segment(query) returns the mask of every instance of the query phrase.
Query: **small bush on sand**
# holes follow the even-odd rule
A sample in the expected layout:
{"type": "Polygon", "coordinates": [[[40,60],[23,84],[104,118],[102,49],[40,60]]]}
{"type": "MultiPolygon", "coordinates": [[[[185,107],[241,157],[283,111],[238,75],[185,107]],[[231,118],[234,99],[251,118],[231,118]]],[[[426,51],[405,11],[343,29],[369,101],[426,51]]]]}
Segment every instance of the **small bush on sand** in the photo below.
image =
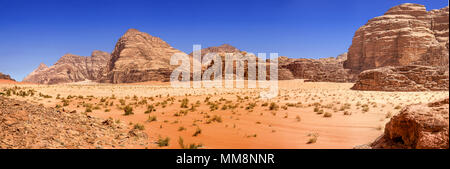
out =
{"type": "Polygon", "coordinates": [[[135,114],[133,112],[133,108],[130,106],[128,105],[124,107],[124,115],[130,115],[135,114]]]}
{"type": "Polygon", "coordinates": [[[193,135],[195,137],[199,135],[199,133],[200,135],[202,130],[199,128],[197,128],[193,135]]]}
{"type": "Polygon", "coordinates": [[[136,123],[133,128],[139,130],[144,130],[145,129],[144,125],[137,123],[136,123]]]}
{"type": "Polygon", "coordinates": [[[168,137],[164,138],[164,139],[160,137],[159,138],[156,143],[159,147],[162,147],[170,145],[169,144],[170,138],[168,137]]]}

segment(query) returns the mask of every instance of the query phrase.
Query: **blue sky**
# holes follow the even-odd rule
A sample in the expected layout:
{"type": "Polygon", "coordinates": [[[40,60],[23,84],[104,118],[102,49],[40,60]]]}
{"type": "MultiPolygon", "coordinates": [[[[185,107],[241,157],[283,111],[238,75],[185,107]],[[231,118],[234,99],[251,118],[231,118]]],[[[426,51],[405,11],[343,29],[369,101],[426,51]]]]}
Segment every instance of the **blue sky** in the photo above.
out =
{"type": "Polygon", "coordinates": [[[256,53],[261,52],[277,52],[282,56],[298,58],[316,58],[336,56],[341,53],[346,52],[351,43],[354,32],[372,18],[381,15],[393,6],[405,3],[417,3],[425,5],[428,10],[441,8],[449,5],[447,0],[314,0],[274,0],[270,1],[256,0],[151,0],[144,1],[128,0],[0,0],[0,72],[9,74],[17,80],[21,80],[42,62],[50,66],[66,53],[88,56],[94,50],[112,51],[116,42],[127,29],[134,28],[161,38],[174,47],[188,53],[192,52],[192,44],[200,44],[204,47],[217,46],[226,43],[230,44],[242,50],[256,53]]]}

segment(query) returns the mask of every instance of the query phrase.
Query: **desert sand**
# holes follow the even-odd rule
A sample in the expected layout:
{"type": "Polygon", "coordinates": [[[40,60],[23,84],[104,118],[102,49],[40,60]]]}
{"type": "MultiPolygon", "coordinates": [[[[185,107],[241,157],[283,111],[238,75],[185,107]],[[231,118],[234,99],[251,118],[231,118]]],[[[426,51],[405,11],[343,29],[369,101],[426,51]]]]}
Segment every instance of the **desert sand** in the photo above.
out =
{"type": "Polygon", "coordinates": [[[106,119],[111,118],[118,123],[128,124],[132,128],[140,128],[149,135],[149,142],[154,143],[147,146],[134,146],[128,148],[165,148],[174,149],[190,147],[195,148],[218,149],[319,149],[346,149],[372,142],[383,133],[385,124],[394,115],[404,106],[416,103],[425,103],[449,97],[448,91],[436,92],[378,92],[350,90],[354,83],[304,82],[300,80],[279,81],[279,96],[269,100],[260,98],[259,93],[262,89],[213,89],[172,88],[169,83],[157,82],[151,82],[128,84],[92,84],[88,83],[76,84],[42,85],[11,83],[0,83],[0,90],[16,88],[16,91],[34,90],[36,94],[32,96],[23,96],[11,95],[10,98],[26,101],[30,103],[85,113],[95,117],[106,119]],[[124,115],[127,106],[132,108],[133,114],[124,115]],[[169,138],[168,146],[164,145],[165,138],[169,138]],[[182,137],[184,147],[179,143],[182,137]]]}

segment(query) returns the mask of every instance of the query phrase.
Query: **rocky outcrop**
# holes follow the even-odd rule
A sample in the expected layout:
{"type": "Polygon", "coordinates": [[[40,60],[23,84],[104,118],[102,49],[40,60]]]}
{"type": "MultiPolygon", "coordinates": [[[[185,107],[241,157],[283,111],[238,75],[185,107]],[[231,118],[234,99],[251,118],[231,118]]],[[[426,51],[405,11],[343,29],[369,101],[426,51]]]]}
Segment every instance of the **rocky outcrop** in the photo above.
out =
{"type": "Polygon", "coordinates": [[[358,76],[358,80],[352,88],[352,89],[357,90],[388,91],[441,91],[449,90],[449,74],[448,67],[433,67],[427,66],[409,65],[411,66],[406,66],[386,67],[364,71],[358,76]]]}
{"type": "Polygon", "coordinates": [[[430,66],[448,66],[449,52],[449,6],[436,10],[427,11],[424,5],[406,3],[392,8],[383,15],[370,20],[356,31],[351,45],[348,52],[348,58],[344,65],[345,68],[350,69],[355,73],[370,69],[386,66],[401,66],[415,64],[430,66]]]}
{"type": "MultiPolygon", "coordinates": [[[[356,75],[352,74],[347,70],[343,68],[343,64],[347,57],[347,53],[343,53],[335,58],[334,57],[318,59],[299,59],[289,58],[284,56],[278,57],[278,80],[307,79],[307,81],[318,82],[350,82],[355,81],[356,75]]],[[[201,50],[201,55],[202,57],[208,53],[217,53],[222,59],[222,61],[223,77],[225,73],[225,53],[241,54],[243,56],[247,54],[247,53],[227,44],[219,46],[206,48],[201,50]]],[[[267,79],[270,74],[270,60],[267,59],[265,63],[266,63],[267,79]]],[[[247,78],[248,76],[248,66],[246,63],[244,66],[244,77],[247,78]]],[[[255,57],[256,62],[260,59],[254,55],[250,55],[250,57],[255,57]]],[[[212,64],[202,68],[204,70],[212,65],[212,64]]],[[[237,64],[233,64],[235,70],[237,64]]],[[[191,52],[190,56],[194,55],[191,52]]],[[[258,64],[256,67],[259,68],[258,64]]],[[[235,71],[232,73],[236,73],[235,71]]]]}
{"type": "Polygon", "coordinates": [[[375,148],[385,148],[390,149],[394,148],[411,149],[449,149],[449,98],[428,104],[417,104],[408,106],[402,109],[400,113],[392,118],[386,125],[384,135],[377,139],[377,140],[369,146],[375,148]]]}
{"type": "Polygon", "coordinates": [[[61,57],[53,66],[49,67],[42,63],[39,66],[39,67],[32,72],[26,77],[24,78],[23,82],[28,82],[42,84],[51,84],[66,83],[83,81],[88,80],[95,80],[99,79],[100,71],[102,71],[105,66],[110,59],[110,54],[106,52],[98,51],[93,51],[90,57],[87,57],[70,54],[67,54],[61,57]]]}
{"type": "MultiPolygon", "coordinates": [[[[197,61],[200,62],[206,54],[212,53],[216,53],[221,59],[222,69],[222,78],[225,78],[225,74],[227,73],[225,70],[226,54],[232,54],[237,57],[239,56],[244,57],[247,55],[247,52],[243,51],[240,50],[235,47],[228,44],[221,44],[223,45],[205,48],[200,50],[200,60],[197,61]]],[[[236,60],[242,61],[244,65],[244,78],[248,78],[248,64],[246,64],[244,59],[242,58],[237,58],[236,60]]],[[[213,60],[210,64],[206,65],[202,65],[202,73],[207,69],[214,65],[214,61],[213,60]]],[[[236,74],[236,63],[238,62],[233,62],[233,74],[236,74]]],[[[249,57],[253,57],[254,61],[258,61],[258,59],[255,55],[251,54],[250,53],[249,57]]],[[[192,53],[188,56],[193,57],[193,53],[192,53]]],[[[216,77],[218,76],[214,75],[212,76],[216,77]]],[[[258,68],[258,65],[255,66],[258,68]]]]}
{"type": "MultiPolygon", "coordinates": [[[[290,71],[293,78],[298,79],[305,79],[310,82],[350,82],[355,81],[356,75],[350,73],[350,70],[343,68],[343,63],[346,58],[346,54],[344,53],[335,58],[333,57],[329,58],[315,59],[293,59],[285,57],[280,57],[279,62],[279,69],[282,70],[286,69],[290,71]]],[[[281,75],[279,72],[279,76],[281,75]]]]}
{"type": "Polygon", "coordinates": [[[121,124],[115,123],[112,119],[102,120],[75,111],[71,112],[62,109],[46,108],[42,106],[38,106],[21,101],[10,99],[0,96],[0,149],[51,149],[55,148],[59,149],[66,148],[71,149],[117,148],[120,146],[127,146],[131,147],[148,145],[147,136],[144,132],[131,129],[125,124],[121,124]]]}
{"type": "Polygon", "coordinates": [[[105,69],[100,76],[102,76],[100,82],[115,83],[128,83],[150,81],[169,81],[171,73],[178,66],[174,65],[170,65],[171,56],[176,53],[184,53],[172,47],[167,43],[161,39],[135,29],[129,29],[117,42],[114,50],[111,55],[111,57],[105,69]]]}
{"type": "Polygon", "coordinates": [[[0,74],[0,79],[1,79],[7,80],[16,81],[13,79],[8,75],[1,73],[0,74]]]}

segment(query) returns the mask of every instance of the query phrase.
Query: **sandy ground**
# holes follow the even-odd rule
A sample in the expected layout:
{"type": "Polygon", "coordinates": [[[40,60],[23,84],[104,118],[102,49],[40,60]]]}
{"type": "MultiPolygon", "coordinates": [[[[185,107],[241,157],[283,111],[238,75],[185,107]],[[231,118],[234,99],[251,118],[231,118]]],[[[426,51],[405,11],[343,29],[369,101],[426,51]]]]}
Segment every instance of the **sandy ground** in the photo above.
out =
{"type": "Polygon", "coordinates": [[[36,91],[36,95],[23,97],[14,95],[10,97],[50,107],[60,107],[70,111],[85,112],[90,115],[102,118],[112,118],[118,122],[129,124],[131,128],[137,124],[142,124],[151,142],[156,142],[161,138],[170,138],[169,145],[161,147],[156,143],[148,147],[137,148],[180,148],[179,137],[183,139],[184,145],[195,144],[201,144],[203,148],[223,149],[227,148],[236,149],[273,149],[301,148],[311,149],[320,148],[335,149],[350,148],[371,142],[383,133],[385,123],[405,105],[417,103],[423,103],[449,97],[448,91],[440,92],[381,92],[359,91],[349,90],[353,83],[305,83],[301,80],[279,81],[279,96],[269,100],[259,98],[260,89],[213,89],[172,88],[168,83],[154,82],[115,85],[107,84],[72,84],[50,85],[12,84],[0,84],[0,88],[6,89],[16,86],[25,91],[31,89],[36,91]],[[133,108],[133,115],[124,115],[123,108],[127,105],[133,108]],[[145,113],[149,105],[153,105],[155,111],[145,113]],[[181,108],[183,98],[187,100],[187,108],[181,108]],[[91,107],[92,112],[87,112],[87,107],[91,107]],[[201,130],[200,134],[194,135],[197,130],[201,130]],[[46,98],[42,95],[49,95],[53,98],[46,98]],[[148,122],[149,117],[157,119],[148,122]],[[68,95],[76,97],[67,99],[68,95]],[[217,110],[210,109],[217,106],[217,110]]]}

